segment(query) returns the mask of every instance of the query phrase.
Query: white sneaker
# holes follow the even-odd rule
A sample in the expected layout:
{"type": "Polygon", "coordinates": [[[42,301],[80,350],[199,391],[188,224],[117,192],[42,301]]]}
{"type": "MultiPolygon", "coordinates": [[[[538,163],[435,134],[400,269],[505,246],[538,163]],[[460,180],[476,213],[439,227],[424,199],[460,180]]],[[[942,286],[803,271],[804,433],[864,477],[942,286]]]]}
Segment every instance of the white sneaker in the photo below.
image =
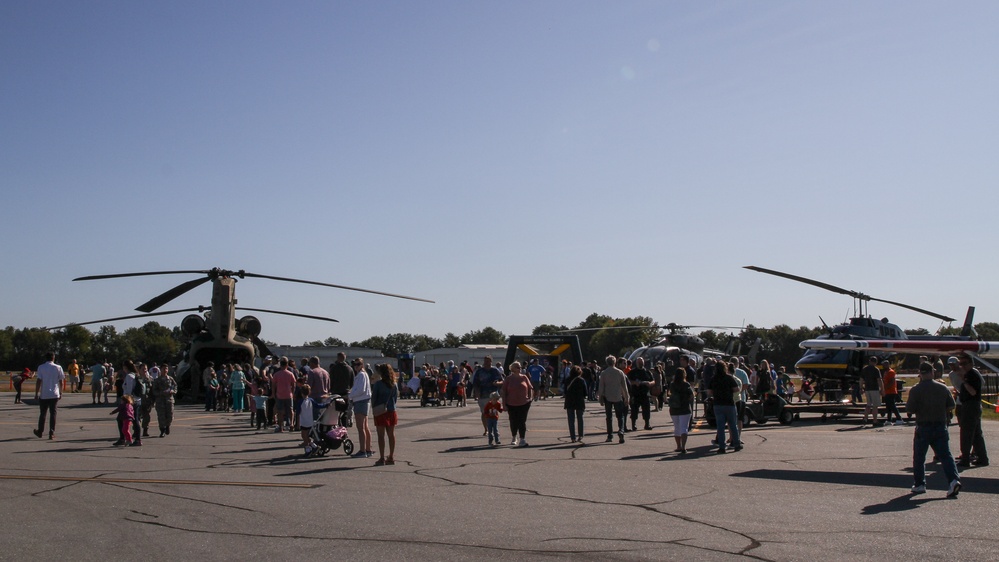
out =
{"type": "Polygon", "coordinates": [[[955,480],[950,483],[949,490],[946,496],[948,498],[957,498],[957,497],[962,486],[960,480],[955,480]]]}
{"type": "Polygon", "coordinates": [[[522,440],[519,445],[521,447],[528,447],[529,445],[527,441],[526,440],[522,440]]]}
{"type": "Polygon", "coordinates": [[[904,421],[900,420],[896,420],[893,425],[897,426],[901,426],[906,425],[904,421]]]}
{"type": "Polygon", "coordinates": [[[925,485],[913,485],[911,488],[911,492],[914,494],[921,494],[926,493],[926,489],[925,485]]]}
{"type": "Polygon", "coordinates": [[[514,438],[511,443],[511,446],[515,446],[514,447],[518,446],[518,439],[516,438],[514,438]]]}

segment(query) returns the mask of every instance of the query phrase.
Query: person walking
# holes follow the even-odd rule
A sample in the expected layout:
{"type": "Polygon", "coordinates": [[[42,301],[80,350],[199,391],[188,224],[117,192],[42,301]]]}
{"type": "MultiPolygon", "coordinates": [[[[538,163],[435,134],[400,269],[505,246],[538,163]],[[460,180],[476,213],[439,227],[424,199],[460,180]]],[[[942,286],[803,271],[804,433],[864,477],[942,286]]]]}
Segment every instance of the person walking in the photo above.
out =
{"type": "Polygon", "coordinates": [[[913,475],[914,483],[910,491],[915,494],[926,493],[925,478],[925,464],[927,449],[932,448],[949,483],[947,498],[956,498],[961,488],[957,467],[949,447],[949,433],[947,427],[947,417],[956,404],[949,389],[943,384],[934,380],[933,366],[925,361],[919,368],[919,383],[910,390],[906,404],[906,411],[916,416],[916,425],[913,443],[913,475]]]}
{"type": "Polygon", "coordinates": [[[605,358],[606,368],[600,373],[597,393],[598,401],[605,409],[607,437],[606,442],[612,442],[613,428],[612,415],[617,418],[618,436],[619,443],[624,443],[626,406],[629,400],[628,380],[624,372],[616,367],[617,359],[611,355],[605,358]]]}
{"type": "Polygon", "coordinates": [[[511,432],[513,435],[512,446],[528,447],[529,445],[526,439],[526,422],[532,401],[533,389],[530,379],[526,374],[522,373],[522,365],[516,361],[510,365],[510,375],[506,377],[500,389],[500,393],[504,409],[508,411],[511,432]]]}
{"type": "Polygon", "coordinates": [[[380,378],[372,386],[371,407],[377,434],[379,458],[374,465],[395,465],[394,455],[396,443],[395,428],[398,423],[396,404],[398,398],[397,373],[390,365],[384,363],[376,366],[376,372],[380,378]],[[388,455],[385,454],[386,438],[388,442],[388,455]]]}
{"type": "Polygon", "coordinates": [[[36,437],[41,438],[44,433],[46,413],[49,417],[49,439],[53,441],[57,415],[57,404],[61,396],[61,386],[66,376],[61,366],[55,363],[55,352],[47,352],[45,356],[46,361],[36,369],[36,378],[35,397],[39,404],[40,411],[37,429],[33,431],[36,437]]]}
{"type": "Polygon", "coordinates": [[[564,408],[567,413],[567,419],[570,438],[570,442],[583,443],[584,431],[584,417],[585,405],[588,395],[587,384],[583,374],[583,369],[578,365],[571,368],[564,394],[564,408]]]}

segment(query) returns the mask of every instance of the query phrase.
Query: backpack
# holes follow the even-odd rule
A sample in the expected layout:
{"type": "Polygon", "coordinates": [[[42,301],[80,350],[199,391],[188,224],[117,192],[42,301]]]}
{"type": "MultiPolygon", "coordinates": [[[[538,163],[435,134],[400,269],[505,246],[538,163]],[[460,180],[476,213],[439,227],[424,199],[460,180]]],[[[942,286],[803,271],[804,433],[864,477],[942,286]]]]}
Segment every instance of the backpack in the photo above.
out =
{"type": "Polygon", "coordinates": [[[145,396],[146,392],[145,384],[143,380],[136,375],[132,391],[132,395],[137,398],[142,398],[145,396]]]}

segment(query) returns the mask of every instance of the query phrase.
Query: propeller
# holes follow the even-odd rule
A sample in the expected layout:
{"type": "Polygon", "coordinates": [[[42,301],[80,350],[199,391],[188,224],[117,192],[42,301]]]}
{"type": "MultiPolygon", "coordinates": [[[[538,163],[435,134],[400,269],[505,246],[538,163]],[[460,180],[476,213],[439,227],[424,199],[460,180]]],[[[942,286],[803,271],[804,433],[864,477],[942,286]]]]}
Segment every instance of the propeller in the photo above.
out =
{"type": "Polygon", "coordinates": [[[415,297],[328,283],[291,278],[252,273],[241,270],[237,271],[225,270],[216,267],[209,270],[182,270],[160,271],[97,275],[78,277],[72,281],[79,281],[144,276],[179,274],[200,274],[204,277],[182,283],[140,305],[136,310],[149,313],[195,288],[209,281],[222,277],[237,277],[241,279],[251,277],[330,287],[404,299],[432,303],[436,301],[415,297]]]}
{"type": "Polygon", "coordinates": [[[139,318],[190,312],[203,312],[207,307],[200,306],[195,308],[183,309],[125,316],[77,323],[72,323],[61,326],[42,328],[46,330],[56,330],[66,328],[70,326],[78,326],[102,323],[139,318]]]}
{"type": "Polygon", "coordinates": [[[338,320],[331,318],[297,313],[293,313],[273,310],[254,308],[236,307],[237,310],[242,310],[260,312],[275,314],[298,317],[332,322],[339,322],[338,320]]]}
{"type": "Polygon", "coordinates": [[[755,266],[743,266],[747,269],[784,278],[819,287],[833,292],[850,296],[855,299],[865,302],[870,301],[875,301],[890,304],[925,314],[942,320],[948,322],[952,322],[956,319],[953,318],[899,302],[876,298],[870,296],[859,292],[845,289],[829,284],[799,276],[768,269],[755,266]]]}
{"type": "MultiPolygon", "coordinates": [[[[79,326],[133,319],[139,318],[183,313],[194,312],[201,313],[211,308],[204,306],[200,306],[195,308],[182,309],[156,312],[132,315],[69,324],[53,327],[46,327],[41,329],[52,331],[66,328],[70,326],[79,326]]],[[[291,316],[324,321],[335,322],[339,322],[338,320],[326,317],[272,310],[254,308],[236,307],[236,310],[242,310],[275,314],[291,316]]]]}

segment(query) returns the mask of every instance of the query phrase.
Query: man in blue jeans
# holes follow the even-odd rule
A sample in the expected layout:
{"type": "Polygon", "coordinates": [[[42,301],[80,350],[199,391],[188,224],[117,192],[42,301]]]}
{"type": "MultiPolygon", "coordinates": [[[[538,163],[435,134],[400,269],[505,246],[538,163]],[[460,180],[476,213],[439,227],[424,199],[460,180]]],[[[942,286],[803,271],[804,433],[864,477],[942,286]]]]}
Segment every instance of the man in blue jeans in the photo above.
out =
{"type": "Polygon", "coordinates": [[[914,484],[911,489],[912,493],[919,494],[925,493],[925,461],[928,448],[932,448],[940,463],[949,484],[947,498],[956,498],[961,488],[956,464],[949,449],[949,435],[947,425],[948,414],[956,405],[949,388],[933,379],[933,366],[927,362],[920,364],[919,372],[920,382],[910,390],[906,404],[906,411],[916,416],[916,426],[913,444],[913,470],[914,484]]]}
{"type": "Polygon", "coordinates": [[[630,399],[628,384],[628,380],[624,372],[616,367],[616,359],[613,355],[605,358],[606,367],[601,373],[599,377],[597,396],[600,404],[605,408],[607,436],[606,442],[612,442],[613,436],[612,416],[616,417],[617,421],[619,443],[624,443],[624,431],[626,406],[630,399]]]}
{"type": "Polygon", "coordinates": [[[709,389],[709,393],[713,399],[713,409],[715,417],[717,430],[715,443],[718,447],[718,454],[726,453],[725,429],[727,424],[730,431],[731,442],[735,451],[742,451],[741,437],[738,425],[738,419],[736,403],[738,397],[741,397],[742,382],[728,372],[728,364],[723,361],[718,361],[715,365],[709,389]]]}

